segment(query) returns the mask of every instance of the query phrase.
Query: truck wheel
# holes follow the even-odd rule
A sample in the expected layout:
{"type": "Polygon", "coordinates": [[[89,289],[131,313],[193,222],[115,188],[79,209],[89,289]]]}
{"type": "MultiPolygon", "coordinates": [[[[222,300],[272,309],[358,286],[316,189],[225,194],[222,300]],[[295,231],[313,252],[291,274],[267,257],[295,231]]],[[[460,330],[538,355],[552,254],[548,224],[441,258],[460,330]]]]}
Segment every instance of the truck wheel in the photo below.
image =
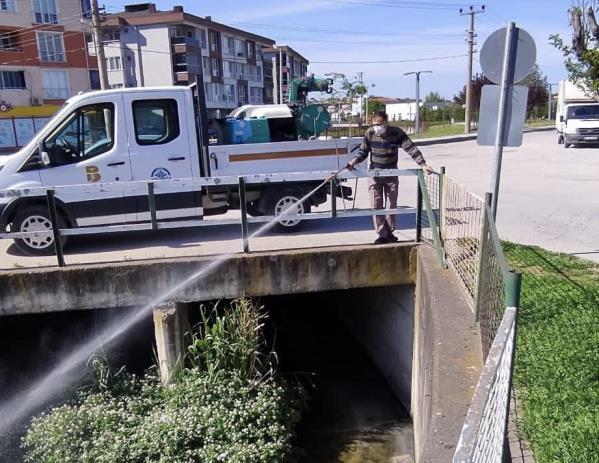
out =
{"type": "MultiPolygon", "coordinates": [[[[280,215],[286,212],[290,215],[296,215],[310,212],[311,206],[307,201],[301,203],[300,200],[303,196],[301,190],[293,188],[283,188],[270,191],[266,200],[268,215],[280,215]]],[[[275,225],[275,230],[279,232],[292,232],[301,228],[305,223],[305,221],[293,218],[287,219],[283,216],[275,225]]]]}
{"type": "MultiPolygon", "coordinates": [[[[50,217],[47,208],[40,206],[29,206],[17,212],[12,223],[12,230],[16,232],[39,232],[35,234],[21,239],[14,239],[16,245],[24,254],[32,256],[42,256],[53,255],[55,251],[53,234],[51,230],[52,226],[50,217]]],[[[59,224],[60,228],[65,228],[66,224],[63,218],[59,214],[59,224]]],[[[66,244],[67,238],[62,236],[61,241],[62,248],[66,244]]]]}
{"type": "Polygon", "coordinates": [[[569,148],[573,146],[570,142],[567,137],[564,137],[564,148],[569,148]]]}

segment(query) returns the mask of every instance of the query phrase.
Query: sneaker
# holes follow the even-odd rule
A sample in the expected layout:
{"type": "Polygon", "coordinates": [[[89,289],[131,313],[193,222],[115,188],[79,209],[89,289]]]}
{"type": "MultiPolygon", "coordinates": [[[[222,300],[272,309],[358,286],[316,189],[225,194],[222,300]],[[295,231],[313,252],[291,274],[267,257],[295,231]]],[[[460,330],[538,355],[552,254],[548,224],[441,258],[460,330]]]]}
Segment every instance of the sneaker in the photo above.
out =
{"type": "Polygon", "coordinates": [[[386,238],[382,237],[378,237],[374,242],[375,245],[385,244],[389,243],[389,240],[386,238]]]}

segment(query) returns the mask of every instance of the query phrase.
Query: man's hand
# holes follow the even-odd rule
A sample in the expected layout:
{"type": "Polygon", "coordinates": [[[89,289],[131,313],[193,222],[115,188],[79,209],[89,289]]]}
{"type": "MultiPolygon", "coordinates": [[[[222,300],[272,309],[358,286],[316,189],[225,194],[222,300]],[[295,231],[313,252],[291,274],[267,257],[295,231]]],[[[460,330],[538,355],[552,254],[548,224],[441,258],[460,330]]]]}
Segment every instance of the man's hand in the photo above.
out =
{"type": "Polygon", "coordinates": [[[355,164],[353,160],[347,163],[346,167],[349,171],[353,171],[355,168],[355,164]]]}
{"type": "Polygon", "coordinates": [[[425,163],[425,164],[421,166],[423,171],[428,175],[434,172],[433,168],[429,166],[429,165],[425,163]]]}

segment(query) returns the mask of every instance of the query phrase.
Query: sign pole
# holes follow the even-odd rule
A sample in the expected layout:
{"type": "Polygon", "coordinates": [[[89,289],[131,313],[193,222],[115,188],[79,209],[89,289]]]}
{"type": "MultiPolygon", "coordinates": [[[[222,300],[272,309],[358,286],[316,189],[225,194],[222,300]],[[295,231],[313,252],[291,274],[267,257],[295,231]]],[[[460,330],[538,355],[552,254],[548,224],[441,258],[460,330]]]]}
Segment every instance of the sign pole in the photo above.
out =
{"type": "Polygon", "coordinates": [[[518,34],[519,30],[516,26],[514,22],[510,22],[507,27],[506,32],[505,48],[504,52],[500,96],[498,111],[497,128],[495,140],[495,151],[491,190],[493,194],[491,207],[494,219],[496,219],[498,201],[503,149],[504,145],[508,110],[508,103],[511,99],[513,90],[518,42],[518,34]]]}

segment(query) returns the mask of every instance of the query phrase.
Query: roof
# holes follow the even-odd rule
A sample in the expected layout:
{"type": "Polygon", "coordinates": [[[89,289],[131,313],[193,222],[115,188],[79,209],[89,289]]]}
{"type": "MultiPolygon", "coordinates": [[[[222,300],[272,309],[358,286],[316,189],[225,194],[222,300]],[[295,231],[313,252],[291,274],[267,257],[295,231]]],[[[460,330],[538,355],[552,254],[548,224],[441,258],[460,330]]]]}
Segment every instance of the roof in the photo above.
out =
{"type": "Polygon", "coordinates": [[[126,11],[106,15],[103,20],[103,25],[115,27],[126,25],[178,24],[191,23],[197,25],[216,30],[242,36],[258,42],[274,45],[275,40],[255,34],[214,21],[209,16],[203,17],[198,16],[184,12],[183,7],[175,6],[172,10],[164,11],[156,10],[154,4],[146,4],[147,8],[142,10],[134,11],[126,11]]]}
{"type": "Polygon", "coordinates": [[[277,52],[281,50],[287,53],[289,53],[295,55],[305,62],[307,64],[309,64],[309,60],[288,45],[273,45],[273,47],[267,47],[262,49],[263,53],[273,53],[277,52]]]}

